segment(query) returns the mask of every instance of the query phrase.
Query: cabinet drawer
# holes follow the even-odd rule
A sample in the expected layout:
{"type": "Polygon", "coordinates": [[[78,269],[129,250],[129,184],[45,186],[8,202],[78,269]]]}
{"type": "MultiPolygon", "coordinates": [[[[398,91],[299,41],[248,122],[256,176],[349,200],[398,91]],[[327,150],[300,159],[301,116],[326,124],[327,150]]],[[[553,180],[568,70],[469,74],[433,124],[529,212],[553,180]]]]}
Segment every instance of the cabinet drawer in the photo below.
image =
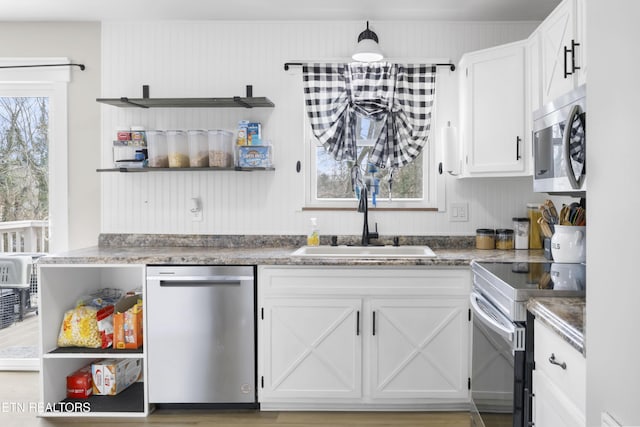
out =
{"type": "MultiPolygon", "coordinates": [[[[536,320],[534,328],[535,340],[534,353],[536,370],[544,373],[553,384],[572,401],[581,412],[585,413],[586,387],[586,361],[582,354],[565,341],[556,333],[544,324],[536,320]],[[564,369],[560,366],[549,361],[553,354],[557,363],[566,364],[564,369]]],[[[536,386],[534,383],[534,391],[536,386]]]]}

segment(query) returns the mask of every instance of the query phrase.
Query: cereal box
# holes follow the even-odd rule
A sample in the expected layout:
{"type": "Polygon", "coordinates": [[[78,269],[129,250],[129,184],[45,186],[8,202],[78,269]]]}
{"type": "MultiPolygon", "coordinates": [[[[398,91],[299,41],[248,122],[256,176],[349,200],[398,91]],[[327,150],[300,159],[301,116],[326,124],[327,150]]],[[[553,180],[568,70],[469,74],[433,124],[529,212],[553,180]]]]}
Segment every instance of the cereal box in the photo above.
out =
{"type": "Polygon", "coordinates": [[[261,127],[261,123],[250,122],[247,126],[247,145],[262,145],[261,127]]]}

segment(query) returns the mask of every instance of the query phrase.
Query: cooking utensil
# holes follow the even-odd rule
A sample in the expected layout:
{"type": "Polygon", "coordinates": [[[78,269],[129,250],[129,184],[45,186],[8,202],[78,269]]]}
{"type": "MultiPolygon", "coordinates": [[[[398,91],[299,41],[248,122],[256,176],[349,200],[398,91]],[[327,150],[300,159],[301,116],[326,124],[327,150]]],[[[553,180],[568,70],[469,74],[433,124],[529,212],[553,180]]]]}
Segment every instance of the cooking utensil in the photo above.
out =
{"type": "Polygon", "coordinates": [[[553,224],[549,224],[543,217],[538,218],[538,223],[542,232],[545,237],[551,238],[553,234],[553,224]]]}

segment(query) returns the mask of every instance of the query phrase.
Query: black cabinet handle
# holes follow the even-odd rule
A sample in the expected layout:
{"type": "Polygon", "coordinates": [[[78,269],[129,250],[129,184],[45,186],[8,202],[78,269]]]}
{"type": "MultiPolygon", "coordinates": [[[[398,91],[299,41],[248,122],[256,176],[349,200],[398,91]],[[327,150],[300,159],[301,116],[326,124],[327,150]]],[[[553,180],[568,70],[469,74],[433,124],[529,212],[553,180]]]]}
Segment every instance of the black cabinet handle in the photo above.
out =
{"type": "Polygon", "coordinates": [[[521,139],[518,135],[516,138],[516,160],[520,160],[521,158],[520,151],[520,147],[521,139]]]}
{"type": "Polygon", "coordinates": [[[567,366],[565,362],[560,363],[560,362],[557,361],[554,354],[552,353],[548,360],[549,360],[550,363],[556,365],[560,367],[564,370],[566,370],[567,366]]]}
{"type": "Polygon", "coordinates": [[[359,336],[360,334],[360,312],[358,309],[357,313],[356,322],[356,335],[359,336]]]}
{"type": "Polygon", "coordinates": [[[377,312],[373,311],[372,332],[374,337],[376,334],[376,313],[377,312]]]}
{"type": "Polygon", "coordinates": [[[575,65],[576,49],[577,46],[580,46],[580,43],[576,43],[572,38],[571,45],[572,58],[571,60],[572,70],[572,74],[576,72],[575,71],[580,69],[580,67],[575,65]]]}
{"type": "Polygon", "coordinates": [[[576,47],[580,46],[580,43],[576,43],[572,38],[571,43],[571,48],[564,46],[564,78],[574,74],[576,70],[580,70],[581,68],[575,65],[576,47]],[[571,52],[571,71],[568,71],[567,54],[571,52]]]}

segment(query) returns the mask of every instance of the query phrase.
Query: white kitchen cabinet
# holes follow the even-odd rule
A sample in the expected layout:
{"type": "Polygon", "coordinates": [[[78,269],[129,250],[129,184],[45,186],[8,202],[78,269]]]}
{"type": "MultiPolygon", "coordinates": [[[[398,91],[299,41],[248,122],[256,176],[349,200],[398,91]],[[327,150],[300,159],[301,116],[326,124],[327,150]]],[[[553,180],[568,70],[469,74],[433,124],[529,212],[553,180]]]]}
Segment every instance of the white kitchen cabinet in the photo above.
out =
{"type": "Polygon", "coordinates": [[[542,71],[540,76],[542,92],[542,103],[546,104],[561,95],[570,91],[579,85],[586,82],[586,50],[584,38],[585,34],[584,29],[585,18],[584,9],[584,0],[564,0],[540,25],[536,31],[539,35],[541,46],[541,61],[542,71]]]}
{"type": "Polygon", "coordinates": [[[459,298],[433,298],[424,296],[415,298],[372,298],[370,305],[371,314],[370,343],[371,367],[371,398],[376,399],[420,399],[425,398],[458,400],[463,401],[468,397],[468,391],[465,383],[468,376],[468,330],[469,326],[467,301],[459,298]]]}
{"type": "Polygon", "coordinates": [[[463,170],[462,176],[471,177],[523,176],[530,175],[530,136],[526,129],[527,117],[525,81],[525,55],[526,41],[521,41],[465,54],[460,61],[460,97],[461,147],[463,170]]]}
{"type": "Polygon", "coordinates": [[[258,342],[259,400],[262,409],[365,409],[384,405],[393,408],[439,409],[462,408],[468,404],[468,367],[469,339],[468,300],[470,278],[468,269],[389,268],[260,266],[258,270],[258,305],[259,309],[258,342]]]}
{"type": "Polygon", "coordinates": [[[264,341],[262,350],[268,354],[270,362],[266,365],[264,374],[266,383],[263,395],[267,396],[292,398],[305,397],[309,398],[339,396],[351,398],[361,398],[362,387],[361,354],[362,350],[358,324],[362,307],[362,300],[358,298],[333,299],[329,298],[312,299],[302,298],[269,298],[264,301],[265,327],[264,341]]]}
{"type": "Polygon", "coordinates": [[[537,427],[558,426],[585,426],[586,384],[586,362],[582,354],[572,347],[546,325],[537,320],[534,323],[534,351],[535,369],[533,373],[533,422],[537,427]]]}
{"type": "Polygon", "coordinates": [[[58,348],[57,339],[65,312],[74,307],[81,297],[103,288],[117,288],[126,292],[135,289],[142,289],[143,313],[146,312],[144,291],[145,271],[143,265],[124,265],[76,264],[72,265],[58,264],[39,264],[39,314],[41,323],[40,341],[42,365],[40,371],[41,393],[41,403],[38,407],[39,415],[47,417],[65,416],[118,417],[143,417],[148,415],[149,409],[147,386],[143,379],[147,377],[145,345],[139,349],[125,350],[80,348],[76,347],[58,348]],[[66,376],[95,360],[105,358],[130,358],[142,360],[143,378],[115,396],[92,396],[82,401],[66,399],[66,376]],[[89,405],[81,405],[85,401],[89,405]]]}

